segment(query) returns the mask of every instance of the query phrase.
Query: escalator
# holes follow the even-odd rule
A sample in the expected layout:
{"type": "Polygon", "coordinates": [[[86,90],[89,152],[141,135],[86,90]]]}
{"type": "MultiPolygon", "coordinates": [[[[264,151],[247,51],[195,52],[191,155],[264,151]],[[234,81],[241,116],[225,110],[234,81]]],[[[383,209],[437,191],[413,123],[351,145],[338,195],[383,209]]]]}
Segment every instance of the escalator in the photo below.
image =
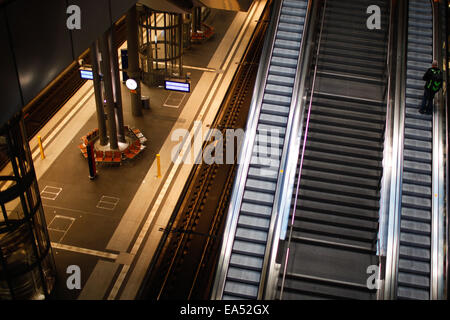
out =
{"type": "Polygon", "coordinates": [[[309,99],[305,105],[310,105],[310,117],[304,117],[302,142],[307,129],[307,136],[303,162],[300,154],[295,181],[300,181],[299,189],[295,184],[289,228],[290,235],[288,249],[284,252],[276,297],[282,299],[377,299],[377,290],[367,286],[369,275],[367,269],[372,266],[378,269],[379,263],[376,250],[379,216],[380,184],[382,170],[384,128],[386,113],[385,91],[389,5],[387,0],[327,0],[323,9],[324,15],[321,28],[322,32],[317,42],[317,66],[311,104],[309,99]],[[371,4],[381,7],[381,29],[370,30],[366,27],[367,9],[371,4]]]}
{"type": "Polygon", "coordinates": [[[260,283],[271,221],[274,218],[272,214],[280,167],[280,160],[285,143],[286,133],[293,111],[291,107],[295,81],[298,74],[298,62],[300,57],[304,23],[308,8],[308,0],[284,0],[275,2],[270,31],[274,37],[268,36],[263,55],[267,57],[266,65],[262,61],[258,75],[260,83],[255,90],[262,89],[258,99],[258,93],[254,94],[246,131],[246,139],[242,148],[244,155],[237,176],[232,197],[223,247],[213,295],[213,299],[257,299],[260,283]]]}
{"type": "Polygon", "coordinates": [[[431,1],[410,0],[408,12],[409,19],[408,24],[407,49],[406,101],[405,116],[402,191],[400,226],[397,289],[397,299],[415,299],[426,300],[430,299],[431,245],[432,188],[432,145],[433,123],[431,115],[423,115],[417,112],[423,96],[424,82],[421,77],[430,66],[433,59],[433,22],[431,1]]]}

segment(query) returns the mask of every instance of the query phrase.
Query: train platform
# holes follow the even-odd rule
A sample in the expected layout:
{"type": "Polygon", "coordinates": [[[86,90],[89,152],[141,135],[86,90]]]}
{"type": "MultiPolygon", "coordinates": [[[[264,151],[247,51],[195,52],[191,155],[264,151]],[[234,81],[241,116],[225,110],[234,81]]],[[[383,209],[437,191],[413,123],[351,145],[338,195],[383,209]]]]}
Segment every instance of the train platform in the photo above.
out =
{"type": "MultiPolygon", "coordinates": [[[[183,63],[185,70],[191,73],[191,93],[170,92],[163,89],[143,86],[142,94],[150,97],[150,109],[143,109],[144,117],[132,117],[128,89],[122,84],[122,92],[125,124],[132,128],[139,128],[146,138],[146,149],[132,161],[127,161],[118,166],[98,166],[98,176],[93,181],[89,179],[88,163],[78,149],[82,137],[97,127],[95,101],[92,83],[88,82],[71,98],[37,135],[41,137],[45,152],[45,159],[41,158],[36,136],[30,143],[57,269],[58,276],[54,299],[110,300],[121,299],[135,299],[162,234],[161,228],[165,228],[194,163],[179,163],[172,161],[172,152],[180,143],[180,137],[175,134],[176,130],[183,129],[192,132],[207,132],[217,113],[262,13],[267,0],[254,1],[248,12],[213,10],[206,22],[214,28],[216,34],[206,42],[194,45],[184,53],[183,63]],[[81,273],[81,289],[71,289],[67,288],[68,266],[79,266],[81,273]],[[162,177],[157,177],[156,154],[160,154],[162,177]]],[[[183,142],[186,147],[190,139],[183,142]]]]}

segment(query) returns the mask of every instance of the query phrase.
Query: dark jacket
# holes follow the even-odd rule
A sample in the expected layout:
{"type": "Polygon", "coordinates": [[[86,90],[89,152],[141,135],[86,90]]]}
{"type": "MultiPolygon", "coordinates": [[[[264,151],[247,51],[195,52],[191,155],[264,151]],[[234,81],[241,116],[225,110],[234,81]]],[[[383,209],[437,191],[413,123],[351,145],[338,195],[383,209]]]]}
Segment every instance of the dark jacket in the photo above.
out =
{"type": "Polygon", "coordinates": [[[429,68],[425,74],[424,73],[423,79],[425,82],[425,86],[424,84],[425,89],[431,91],[429,92],[436,93],[442,86],[443,78],[442,73],[439,68],[429,68]],[[435,81],[437,80],[439,83],[438,87],[440,88],[434,92],[431,88],[432,83],[430,83],[434,77],[434,74],[437,70],[438,72],[435,81]]]}

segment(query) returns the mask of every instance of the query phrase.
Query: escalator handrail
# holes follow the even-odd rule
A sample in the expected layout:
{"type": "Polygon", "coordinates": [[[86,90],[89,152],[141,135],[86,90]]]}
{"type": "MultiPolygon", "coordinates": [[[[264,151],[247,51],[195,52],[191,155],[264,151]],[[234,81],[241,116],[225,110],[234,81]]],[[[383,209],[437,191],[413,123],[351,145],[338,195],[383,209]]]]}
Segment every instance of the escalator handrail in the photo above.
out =
{"type": "Polygon", "coordinates": [[[211,299],[216,300],[222,299],[232,248],[234,241],[234,235],[236,231],[245,185],[251,159],[254,144],[256,137],[256,131],[258,122],[271,59],[278,29],[279,19],[281,14],[282,0],[274,0],[271,19],[267,32],[262,51],[261,59],[259,65],[248,116],[248,121],[246,126],[245,135],[238,157],[239,166],[237,171],[229,206],[222,244],[212,292],[211,299]]]}
{"type": "Polygon", "coordinates": [[[402,190],[403,170],[404,138],[405,111],[406,79],[406,62],[408,15],[408,3],[402,0],[396,9],[398,22],[397,28],[398,32],[396,52],[395,83],[395,94],[393,110],[394,114],[394,118],[392,124],[393,132],[391,145],[391,166],[387,163],[385,170],[389,167],[390,183],[388,186],[389,198],[389,204],[384,213],[380,211],[380,216],[387,217],[387,223],[386,228],[387,236],[383,239],[386,239],[382,246],[386,248],[386,256],[384,281],[380,299],[391,300],[395,298],[397,288],[398,264],[398,258],[400,227],[402,190]]]}
{"type": "Polygon", "coordinates": [[[321,46],[322,37],[327,5],[327,0],[324,0],[324,3],[322,13],[321,25],[319,33],[318,44],[317,48],[315,64],[311,87],[311,91],[305,130],[303,143],[300,162],[300,166],[298,176],[296,191],[294,198],[294,204],[292,213],[291,224],[289,230],[289,235],[285,257],[285,261],[283,262],[284,268],[282,272],[282,281],[280,291],[280,296],[279,298],[281,301],[283,294],[286,273],[286,269],[288,264],[289,258],[289,253],[295,217],[297,203],[300,186],[302,172],[305,152],[308,135],[309,125],[311,113],[312,103],[315,90],[315,86],[318,68],[318,63],[321,46]]]}
{"type": "Polygon", "coordinates": [[[273,218],[270,223],[260,285],[258,295],[258,299],[274,299],[276,292],[276,285],[278,277],[278,271],[275,265],[280,239],[284,238],[283,231],[285,225],[284,220],[288,218],[292,197],[297,162],[300,145],[300,141],[303,124],[303,117],[305,105],[304,94],[308,68],[310,52],[309,48],[312,41],[316,15],[314,12],[318,2],[309,0],[305,17],[304,26],[297,65],[297,70],[293,87],[290,110],[286,129],[285,142],[281,158],[274,204],[271,215],[273,218]]]}
{"type": "MultiPolygon", "coordinates": [[[[445,226],[445,217],[446,215],[444,202],[445,198],[444,149],[444,137],[445,123],[442,121],[446,118],[443,95],[441,90],[435,100],[433,114],[433,122],[432,171],[432,212],[431,235],[431,268],[430,291],[430,299],[435,300],[440,300],[444,299],[444,288],[445,284],[444,279],[444,265],[445,239],[446,235],[445,226]]],[[[439,3],[431,0],[433,15],[433,58],[439,62],[441,70],[446,71],[443,67],[441,52],[441,36],[439,28],[440,23],[439,14],[439,3]]]]}
{"type": "Polygon", "coordinates": [[[396,101],[396,92],[400,85],[397,68],[403,61],[397,54],[398,47],[397,28],[393,27],[398,21],[399,16],[398,11],[400,7],[398,2],[390,2],[390,6],[389,29],[387,39],[387,49],[386,74],[387,82],[386,94],[384,100],[386,104],[386,118],[383,130],[384,134],[382,172],[382,176],[380,180],[379,221],[379,225],[377,239],[377,253],[379,266],[378,271],[378,281],[381,281],[381,285],[378,289],[377,294],[377,299],[384,299],[384,293],[386,282],[380,280],[386,278],[382,273],[385,269],[388,241],[389,235],[388,231],[391,203],[391,194],[393,183],[397,184],[400,180],[395,180],[395,176],[392,175],[393,169],[392,165],[395,155],[393,154],[394,132],[396,130],[395,125],[399,120],[400,114],[396,113],[397,108],[396,101]],[[394,43],[397,39],[397,45],[394,43]]]}

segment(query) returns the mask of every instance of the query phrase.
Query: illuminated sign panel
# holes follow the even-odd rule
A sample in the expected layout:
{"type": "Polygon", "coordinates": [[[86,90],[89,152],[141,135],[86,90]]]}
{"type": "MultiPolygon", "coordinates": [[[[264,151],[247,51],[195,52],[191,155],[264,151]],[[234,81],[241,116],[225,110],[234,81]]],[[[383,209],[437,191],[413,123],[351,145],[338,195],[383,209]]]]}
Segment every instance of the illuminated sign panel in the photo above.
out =
{"type": "Polygon", "coordinates": [[[80,69],[80,75],[82,79],[93,80],[93,72],[92,70],[88,70],[80,69]]]}
{"type": "Polygon", "coordinates": [[[184,82],[172,81],[166,80],[165,83],[165,89],[167,90],[185,92],[190,92],[190,83],[188,82],[184,82]]]}

